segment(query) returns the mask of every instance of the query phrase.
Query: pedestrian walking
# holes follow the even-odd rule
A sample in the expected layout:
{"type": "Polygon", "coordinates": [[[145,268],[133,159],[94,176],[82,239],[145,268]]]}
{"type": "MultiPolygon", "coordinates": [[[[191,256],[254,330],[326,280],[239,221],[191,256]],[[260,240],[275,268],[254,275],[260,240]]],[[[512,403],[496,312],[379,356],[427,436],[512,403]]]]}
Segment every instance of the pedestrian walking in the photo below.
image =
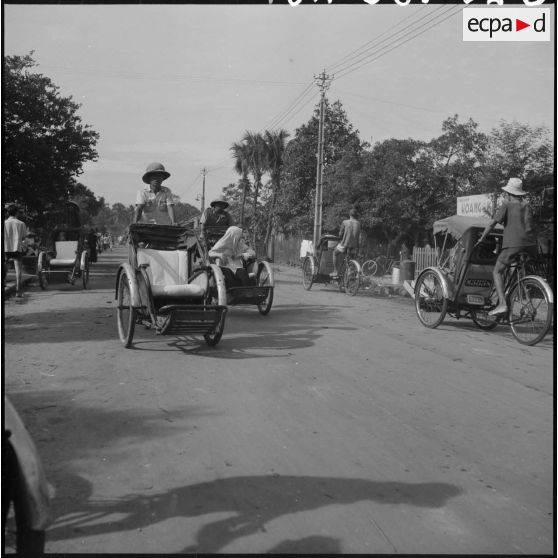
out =
{"type": "Polygon", "coordinates": [[[4,286],[7,272],[7,265],[9,261],[13,261],[16,278],[16,297],[22,297],[22,270],[23,242],[27,235],[27,228],[24,222],[18,219],[19,213],[19,206],[13,204],[8,207],[8,217],[4,222],[4,265],[3,282],[4,286]]]}

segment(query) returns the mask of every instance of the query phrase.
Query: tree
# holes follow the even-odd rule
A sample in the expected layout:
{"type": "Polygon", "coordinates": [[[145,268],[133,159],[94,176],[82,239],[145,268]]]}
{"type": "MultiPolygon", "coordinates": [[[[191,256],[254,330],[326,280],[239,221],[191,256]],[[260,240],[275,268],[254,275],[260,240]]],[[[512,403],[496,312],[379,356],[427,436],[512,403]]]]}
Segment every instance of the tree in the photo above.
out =
{"type": "Polygon", "coordinates": [[[80,208],[80,215],[82,224],[86,225],[91,223],[93,218],[105,205],[105,201],[103,197],[97,198],[95,194],[88,188],[78,181],[69,188],[71,200],[77,203],[80,208]]]}
{"type": "MultiPolygon", "coordinates": [[[[261,134],[247,131],[243,137],[243,141],[246,146],[248,172],[252,174],[254,187],[253,198],[253,208],[252,215],[254,224],[257,219],[257,212],[258,196],[261,185],[261,179],[263,174],[267,168],[267,158],[266,160],[267,151],[265,141],[261,134]]],[[[256,231],[254,226],[252,232],[255,246],[256,231]]]]}
{"type": "Polygon", "coordinates": [[[94,148],[99,136],[90,126],[84,125],[77,113],[80,106],[69,97],[62,97],[57,86],[47,77],[29,70],[36,65],[31,54],[24,56],[4,56],[3,107],[4,112],[3,131],[4,148],[2,171],[2,177],[6,199],[25,205],[32,216],[68,197],[85,161],[96,161],[97,153],[94,148]]]}
{"type": "Polygon", "coordinates": [[[264,137],[266,145],[266,154],[267,170],[269,171],[271,179],[271,194],[268,215],[265,239],[264,243],[267,248],[269,244],[272,229],[276,224],[276,219],[275,210],[277,195],[280,189],[281,173],[286,146],[286,139],[289,135],[287,131],[282,129],[282,130],[272,132],[268,131],[264,132],[264,137]]]}
{"type": "Polygon", "coordinates": [[[240,206],[240,213],[239,222],[242,228],[244,224],[244,217],[246,197],[250,187],[250,183],[248,178],[249,168],[249,148],[247,144],[236,142],[231,147],[235,161],[234,169],[241,177],[240,181],[242,190],[242,200],[240,206]]]}
{"type": "MultiPolygon", "coordinates": [[[[293,138],[288,144],[285,151],[282,178],[281,196],[277,199],[277,215],[278,221],[285,232],[294,232],[298,234],[307,234],[313,229],[314,207],[314,199],[316,184],[316,178],[319,118],[319,105],[316,105],[312,118],[308,122],[297,129],[293,138]]],[[[347,153],[353,151],[358,157],[366,144],[360,141],[357,131],[349,121],[340,101],[330,104],[326,99],[324,108],[325,112],[324,123],[324,162],[325,170],[323,183],[324,201],[324,212],[327,212],[327,207],[331,200],[328,196],[328,191],[332,185],[329,176],[329,169],[347,153]]]]}

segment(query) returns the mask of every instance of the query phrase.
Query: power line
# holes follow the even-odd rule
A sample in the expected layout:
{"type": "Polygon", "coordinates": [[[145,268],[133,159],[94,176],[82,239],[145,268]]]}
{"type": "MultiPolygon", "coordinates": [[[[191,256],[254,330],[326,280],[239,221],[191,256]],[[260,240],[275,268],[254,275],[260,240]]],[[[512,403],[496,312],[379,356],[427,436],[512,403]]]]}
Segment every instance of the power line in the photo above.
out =
{"type": "Polygon", "coordinates": [[[387,45],[376,52],[370,54],[361,61],[353,63],[339,71],[337,75],[337,79],[341,78],[384,56],[395,49],[400,47],[415,38],[423,34],[427,31],[460,12],[462,9],[458,6],[455,10],[451,11],[451,8],[445,12],[452,11],[447,16],[439,20],[415,34],[410,36],[404,40],[397,43],[398,38],[393,46],[387,45]]]}
{"type": "MultiPolygon", "coordinates": [[[[408,20],[418,15],[411,11],[410,15],[397,23],[376,37],[352,51],[327,68],[328,71],[333,71],[339,66],[346,61],[356,55],[359,51],[363,51],[356,56],[359,56],[368,49],[368,45],[371,45],[375,43],[382,37],[387,34],[392,30],[398,27],[408,20]]],[[[427,17],[430,14],[426,14],[413,23],[413,24],[427,17]]],[[[410,26],[408,26],[397,32],[398,33],[410,26]]]]}

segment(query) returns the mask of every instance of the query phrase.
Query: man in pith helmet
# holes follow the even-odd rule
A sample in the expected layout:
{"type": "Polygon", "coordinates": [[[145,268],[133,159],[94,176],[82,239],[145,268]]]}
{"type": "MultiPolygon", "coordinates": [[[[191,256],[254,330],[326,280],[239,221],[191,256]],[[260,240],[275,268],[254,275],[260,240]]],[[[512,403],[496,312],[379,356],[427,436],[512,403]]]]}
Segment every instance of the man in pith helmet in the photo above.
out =
{"type": "Polygon", "coordinates": [[[234,220],[228,211],[225,210],[229,207],[229,203],[222,195],[212,200],[209,207],[204,211],[200,221],[202,236],[205,236],[208,228],[215,227],[223,227],[223,232],[229,227],[235,225],[234,220]]]}
{"type": "Polygon", "coordinates": [[[142,222],[160,224],[175,224],[174,209],[174,197],[171,191],[168,187],[162,186],[162,182],[170,177],[170,173],[167,172],[162,164],[155,162],[148,166],[142,178],[143,182],[150,185],[137,192],[136,205],[134,216],[134,222],[142,222]]]}

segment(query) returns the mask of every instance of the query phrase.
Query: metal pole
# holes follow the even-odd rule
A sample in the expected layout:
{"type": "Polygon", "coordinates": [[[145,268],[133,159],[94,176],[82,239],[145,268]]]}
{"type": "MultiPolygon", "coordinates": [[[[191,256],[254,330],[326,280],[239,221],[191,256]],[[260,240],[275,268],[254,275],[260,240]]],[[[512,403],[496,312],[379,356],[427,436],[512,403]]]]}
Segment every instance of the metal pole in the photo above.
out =
{"type": "Polygon", "coordinates": [[[325,74],[325,69],[319,77],[314,76],[318,81],[318,85],[321,90],[319,117],[318,144],[316,183],[314,222],[313,247],[315,252],[319,239],[322,233],[322,186],[324,155],[324,137],[325,105],[325,92],[328,88],[333,78],[325,74]]]}
{"type": "Polygon", "coordinates": [[[201,207],[201,213],[203,214],[205,207],[205,177],[207,172],[206,168],[202,168],[203,181],[202,188],[201,207]]]}

